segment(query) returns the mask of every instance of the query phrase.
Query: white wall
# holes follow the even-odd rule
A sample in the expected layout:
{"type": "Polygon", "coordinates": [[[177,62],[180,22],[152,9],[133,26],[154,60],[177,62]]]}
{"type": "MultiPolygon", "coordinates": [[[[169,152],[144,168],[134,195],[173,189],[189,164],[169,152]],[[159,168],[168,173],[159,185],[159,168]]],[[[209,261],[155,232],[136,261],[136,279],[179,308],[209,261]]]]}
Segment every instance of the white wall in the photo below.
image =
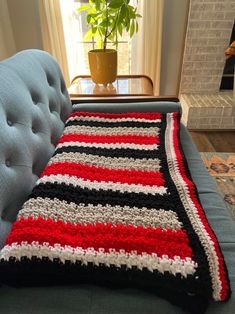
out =
{"type": "Polygon", "coordinates": [[[8,8],[6,0],[0,0],[0,60],[2,60],[6,58],[15,53],[16,49],[10,20],[8,8]]]}
{"type": "Polygon", "coordinates": [[[163,26],[162,49],[161,63],[160,88],[160,95],[178,95],[181,72],[182,61],[183,57],[184,47],[184,43],[187,25],[188,14],[189,6],[189,0],[164,0],[164,9],[163,26]]]}
{"type": "Polygon", "coordinates": [[[12,27],[15,44],[16,50],[17,51],[30,48],[35,48],[42,49],[42,40],[40,26],[39,9],[38,0],[7,0],[8,7],[10,19],[12,27]]]}

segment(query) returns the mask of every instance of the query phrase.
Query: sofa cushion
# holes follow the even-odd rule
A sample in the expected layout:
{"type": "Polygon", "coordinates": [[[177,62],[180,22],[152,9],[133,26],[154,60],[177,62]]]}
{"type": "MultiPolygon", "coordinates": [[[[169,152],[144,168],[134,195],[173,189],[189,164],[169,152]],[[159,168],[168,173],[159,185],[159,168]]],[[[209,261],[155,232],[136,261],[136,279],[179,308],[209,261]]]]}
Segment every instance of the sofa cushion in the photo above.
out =
{"type": "Polygon", "coordinates": [[[159,112],[164,113],[173,112],[177,112],[181,113],[181,107],[180,103],[168,101],[152,101],[146,102],[142,101],[144,102],[139,102],[123,103],[117,102],[107,103],[109,102],[101,103],[86,103],[74,104],[73,107],[73,111],[77,111],[98,112],[107,112],[111,113],[130,112],[159,112]]]}
{"type": "MultiPolygon", "coordinates": [[[[14,221],[18,211],[35,184],[35,183],[54,151],[57,142],[63,130],[65,121],[72,109],[63,77],[57,62],[47,52],[36,50],[25,50],[6,60],[0,62],[0,141],[1,145],[0,152],[0,230],[5,227],[2,225],[4,221],[14,221]]],[[[5,233],[0,233],[0,248],[5,241],[5,233]]]]}

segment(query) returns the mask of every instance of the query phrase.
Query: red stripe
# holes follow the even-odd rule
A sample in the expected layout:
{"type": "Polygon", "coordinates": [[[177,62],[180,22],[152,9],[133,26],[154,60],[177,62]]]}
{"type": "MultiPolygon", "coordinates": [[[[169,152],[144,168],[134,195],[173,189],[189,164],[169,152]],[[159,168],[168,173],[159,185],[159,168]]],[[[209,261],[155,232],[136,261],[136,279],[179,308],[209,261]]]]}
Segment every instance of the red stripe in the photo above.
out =
{"type": "Polygon", "coordinates": [[[71,142],[75,142],[96,143],[102,143],[106,144],[113,143],[125,143],[145,145],[150,145],[159,144],[159,137],[157,136],[151,136],[129,135],[114,135],[116,136],[110,135],[95,135],[73,134],[66,134],[61,137],[61,138],[58,143],[71,142]]]}
{"type": "Polygon", "coordinates": [[[219,274],[221,282],[222,287],[221,296],[221,301],[225,301],[229,296],[229,288],[227,278],[224,261],[222,253],[219,246],[218,241],[207,220],[205,213],[200,204],[196,192],[196,188],[194,184],[187,176],[185,170],[184,163],[181,152],[179,148],[179,144],[178,137],[179,127],[177,117],[177,113],[173,113],[174,124],[173,133],[173,138],[175,151],[179,170],[182,177],[188,188],[189,193],[190,197],[198,212],[199,217],[214,245],[214,248],[218,258],[219,268],[219,274]]]}
{"type": "Polygon", "coordinates": [[[63,175],[68,174],[66,175],[74,176],[88,180],[95,181],[100,181],[122,183],[135,184],[139,184],[151,186],[164,186],[165,181],[161,172],[156,172],[136,170],[120,170],[104,168],[71,162],[56,162],[46,167],[40,177],[59,174],[63,175]]]}
{"type": "Polygon", "coordinates": [[[135,251],[139,254],[145,252],[149,254],[155,253],[160,256],[167,255],[171,258],[175,256],[180,256],[181,258],[192,257],[192,253],[186,233],[181,230],[175,231],[149,227],[145,228],[138,226],[138,227],[118,225],[114,227],[111,223],[107,224],[98,223],[95,225],[86,225],[66,223],[59,221],[55,222],[50,219],[45,220],[41,218],[35,219],[30,218],[26,219],[21,219],[14,223],[12,230],[7,240],[7,244],[10,245],[15,242],[20,243],[23,241],[30,243],[37,241],[41,244],[47,242],[52,246],[59,243],[63,246],[68,245],[72,247],[81,247],[85,249],[92,247],[96,250],[103,247],[107,253],[111,247],[118,251],[123,249],[127,252],[135,251]]]}
{"type": "Polygon", "coordinates": [[[152,120],[161,119],[161,113],[154,113],[156,112],[148,113],[138,113],[133,112],[129,113],[122,113],[117,114],[113,113],[100,113],[82,112],[73,112],[69,117],[77,117],[81,116],[84,117],[84,116],[89,117],[99,117],[111,119],[127,118],[144,119],[152,120]]]}

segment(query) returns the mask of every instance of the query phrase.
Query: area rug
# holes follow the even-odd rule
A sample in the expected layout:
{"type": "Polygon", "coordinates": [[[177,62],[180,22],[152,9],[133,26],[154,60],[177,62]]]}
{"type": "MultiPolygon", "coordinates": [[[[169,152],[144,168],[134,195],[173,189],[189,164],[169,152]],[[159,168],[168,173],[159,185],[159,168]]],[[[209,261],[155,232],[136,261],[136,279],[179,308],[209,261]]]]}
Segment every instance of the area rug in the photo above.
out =
{"type": "Polygon", "coordinates": [[[201,157],[208,171],[214,178],[218,187],[218,189],[222,196],[229,211],[229,212],[235,222],[235,153],[228,153],[206,152],[201,152],[201,157]]]}

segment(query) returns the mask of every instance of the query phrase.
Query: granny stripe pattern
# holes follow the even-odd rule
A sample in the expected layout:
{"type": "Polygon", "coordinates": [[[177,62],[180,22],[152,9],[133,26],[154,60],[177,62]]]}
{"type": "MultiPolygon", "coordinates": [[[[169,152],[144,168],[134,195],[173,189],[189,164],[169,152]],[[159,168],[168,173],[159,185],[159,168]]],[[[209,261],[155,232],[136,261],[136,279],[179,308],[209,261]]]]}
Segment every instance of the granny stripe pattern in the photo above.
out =
{"type": "Polygon", "coordinates": [[[75,112],[68,118],[63,135],[59,141],[54,155],[38,181],[36,186],[21,210],[4,247],[0,254],[0,265],[1,277],[4,270],[13,269],[15,273],[22,273],[31,266],[46,277],[53,267],[63,269],[63,276],[74,274],[77,282],[85,273],[104,280],[131,282],[144,287],[149,286],[155,290],[163,286],[164,296],[173,291],[181,295],[180,302],[187,298],[199,297],[223,302],[229,298],[230,290],[225,263],[217,240],[209,225],[204,212],[200,204],[195,186],[192,181],[179,142],[179,115],[175,113],[162,114],[158,113],[136,113],[112,114],[75,112]]]}

